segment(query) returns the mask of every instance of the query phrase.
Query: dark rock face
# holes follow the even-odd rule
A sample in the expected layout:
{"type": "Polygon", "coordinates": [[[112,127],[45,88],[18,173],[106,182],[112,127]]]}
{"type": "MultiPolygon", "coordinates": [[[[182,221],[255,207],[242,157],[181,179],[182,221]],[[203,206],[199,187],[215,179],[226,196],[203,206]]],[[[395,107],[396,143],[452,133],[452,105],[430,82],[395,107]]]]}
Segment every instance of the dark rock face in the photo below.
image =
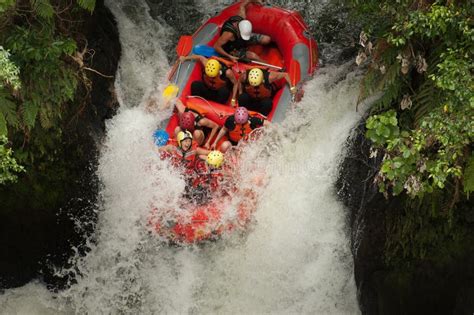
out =
{"type": "MultiPolygon", "coordinates": [[[[71,280],[54,278],[51,266],[66,266],[70,256],[75,254],[73,247],[77,248],[81,254],[88,250],[83,245],[86,237],[93,232],[96,215],[98,195],[98,180],[95,175],[98,153],[97,146],[105,130],[105,120],[113,116],[117,106],[114,94],[114,78],[106,78],[91,72],[87,75],[91,81],[90,100],[64,128],[63,161],[66,167],[57,166],[64,171],[69,179],[68,183],[48,183],[49,195],[44,197],[60,201],[55,208],[34,208],[35,201],[24,197],[28,195],[29,184],[37,185],[46,181],[41,174],[34,174],[17,188],[8,191],[0,189],[0,193],[9,197],[0,202],[0,288],[8,288],[20,286],[40,276],[51,287],[59,288],[71,280]]],[[[87,66],[96,70],[105,75],[115,76],[121,52],[118,32],[114,18],[102,1],[98,1],[93,15],[87,17],[80,37],[87,39],[88,47],[95,52],[93,58],[85,59],[87,66]]],[[[80,47],[85,43],[78,41],[80,47]]],[[[86,94],[79,90],[78,94],[86,94]]]]}
{"type": "MultiPolygon", "coordinates": [[[[350,211],[349,215],[352,234],[352,250],[354,258],[355,278],[359,294],[359,302],[363,314],[474,314],[474,254],[470,245],[465,245],[459,258],[448,260],[444,262],[429,260],[413,262],[411,265],[387,266],[384,261],[388,222],[390,217],[399,215],[404,206],[401,198],[385,199],[375,186],[373,180],[381,162],[381,155],[374,159],[370,159],[370,144],[364,137],[364,122],[360,123],[349,142],[348,154],[341,166],[337,186],[340,196],[350,211]]],[[[462,208],[470,208],[468,204],[462,208]]]]}

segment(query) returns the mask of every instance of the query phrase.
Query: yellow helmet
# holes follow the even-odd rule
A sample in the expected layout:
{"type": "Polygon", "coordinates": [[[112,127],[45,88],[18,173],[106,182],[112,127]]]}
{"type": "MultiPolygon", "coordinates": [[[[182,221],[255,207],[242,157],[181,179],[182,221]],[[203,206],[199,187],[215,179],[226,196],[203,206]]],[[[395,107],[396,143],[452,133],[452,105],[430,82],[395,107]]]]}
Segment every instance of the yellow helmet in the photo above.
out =
{"type": "Polygon", "coordinates": [[[254,68],[250,70],[248,76],[248,80],[251,86],[257,87],[258,86],[263,82],[264,73],[263,72],[260,68],[254,68]]]}
{"type": "Polygon", "coordinates": [[[221,68],[221,64],[217,60],[213,59],[209,59],[206,64],[205,69],[205,71],[206,75],[212,78],[217,77],[221,68]]]}
{"type": "Polygon", "coordinates": [[[193,137],[192,134],[188,131],[180,131],[177,136],[178,147],[179,145],[181,148],[181,142],[186,139],[191,139],[192,141],[193,137]]]}
{"type": "Polygon", "coordinates": [[[214,150],[209,153],[207,157],[207,163],[217,168],[221,167],[222,164],[224,160],[224,155],[220,151],[214,150]]]}

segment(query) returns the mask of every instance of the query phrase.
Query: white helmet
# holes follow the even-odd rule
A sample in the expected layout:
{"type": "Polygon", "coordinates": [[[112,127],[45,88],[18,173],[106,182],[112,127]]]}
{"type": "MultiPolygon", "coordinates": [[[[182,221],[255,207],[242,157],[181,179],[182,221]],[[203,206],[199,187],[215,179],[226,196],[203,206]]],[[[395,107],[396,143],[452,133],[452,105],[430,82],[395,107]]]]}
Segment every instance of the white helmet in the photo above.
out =
{"type": "Polygon", "coordinates": [[[250,39],[252,32],[252,25],[250,21],[248,20],[242,20],[241,22],[240,20],[238,27],[239,25],[240,36],[241,34],[242,39],[246,40],[246,41],[250,39]]]}

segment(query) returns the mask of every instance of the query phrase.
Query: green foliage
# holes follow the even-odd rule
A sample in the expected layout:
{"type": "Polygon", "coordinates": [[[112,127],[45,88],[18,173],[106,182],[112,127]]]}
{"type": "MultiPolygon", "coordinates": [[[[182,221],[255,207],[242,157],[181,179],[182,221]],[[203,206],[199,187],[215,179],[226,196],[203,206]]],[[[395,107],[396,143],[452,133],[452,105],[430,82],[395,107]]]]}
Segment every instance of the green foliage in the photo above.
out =
{"type": "Polygon", "coordinates": [[[368,118],[366,124],[367,131],[366,136],[368,138],[378,145],[383,145],[389,140],[399,136],[400,131],[398,126],[398,122],[395,111],[392,110],[379,115],[374,115],[368,118]]]}
{"type": "Polygon", "coordinates": [[[16,109],[17,107],[14,101],[10,98],[10,94],[4,89],[0,87],[0,135],[7,135],[8,131],[7,126],[9,125],[16,129],[19,125],[19,121],[16,109]]]}
{"type": "Polygon", "coordinates": [[[455,216],[440,209],[440,205],[450,201],[441,189],[437,189],[430,195],[420,199],[408,201],[405,209],[387,214],[386,226],[388,235],[385,246],[385,261],[388,266],[408,267],[417,261],[429,261],[438,266],[445,266],[455,263],[455,259],[461,259],[472,246],[474,238],[469,226],[465,221],[472,211],[467,203],[456,209],[460,214],[455,216]]]}
{"type": "Polygon", "coordinates": [[[24,172],[24,168],[16,163],[18,162],[13,158],[13,154],[12,150],[6,147],[7,141],[7,137],[0,135],[0,186],[10,182],[15,182],[17,179],[17,173],[24,172]]]}
{"type": "Polygon", "coordinates": [[[96,4],[96,0],[77,0],[78,5],[84,9],[90,11],[88,12],[93,12],[94,9],[96,4]]]}
{"type": "Polygon", "coordinates": [[[6,11],[12,6],[13,6],[16,1],[17,0],[0,0],[0,14],[4,13],[6,11]]]}
{"type": "Polygon", "coordinates": [[[463,184],[464,188],[464,192],[468,195],[474,191],[474,158],[471,154],[471,156],[465,169],[464,175],[463,176],[464,180],[463,184]]]}
{"type": "MultiPolygon", "coordinates": [[[[34,129],[39,114],[42,128],[48,128],[54,124],[56,120],[61,118],[63,103],[73,100],[78,81],[73,70],[69,68],[63,60],[63,56],[72,55],[76,49],[76,45],[73,40],[61,37],[54,37],[50,30],[44,29],[28,29],[17,26],[6,40],[6,45],[12,53],[14,59],[22,70],[21,79],[29,87],[22,92],[23,102],[18,106],[21,117],[22,127],[28,130],[34,129]]],[[[15,127],[16,123],[10,123],[11,127],[15,127]]]]}
{"type": "Polygon", "coordinates": [[[31,5],[36,13],[41,17],[47,19],[51,19],[54,15],[55,12],[49,0],[30,0],[31,4],[31,5]]]}
{"type": "Polygon", "coordinates": [[[462,177],[463,171],[464,150],[472,141],[474,137],[474,122],[471,111],[446,112],[440,110],[431,112],[421,120],[420,127],[414,130],[399,132],[394,110],[380,115],[374,115],[367,120],[366,126],[368,130],[366,136],[381,148],[385,148],[386,153],[377,180],[381,192],[391,191],[394,195],[398,195],[404,190],[412,197],[422,196],[426,193],[432,193],[436,188],[443,189],[450,180],[458,180],[462,177]]]}
{"type": "Polygon", "coordinates": [[[366,137],[373,142],[372,153],[383,157],[375,182],[386,197],[397,194],[404,203],[404,208],[387,214],[385,258],[388,264],[400,266],[422,260],[442,261],[460,255],[472,239],[469,233],[471,219],[465,219],[474,215],[467,199],[473,190],[474,170],[471,153],[474,135],[474,80],[473,76],[474,32],[472,26],[473,3],[469,1],[345,0],[352,6],[355,18],[365,32],[360,35],[361,50],[356,62],[368,68],[361,83],[359,102],[376,95],[380,97],[374,104],[366,125],[366,137]]]}
{"type": "Polygon", "coordinates": [[[371,16],[383,17],[386,22],[371,30],[378,38],[374,46],[365,34],[361,34],[361,43],[364,47],[363,55],[369,56],[369,69],[361,84],[360,101],[378,92],[382,95],[373,107],[373,116],[367,120],[367,137],[373,141],[375,146],[386,153],[377,181],[381,191],[397,195],[404,191],[412,197],[421,197],[426,193],[430,193],[436,188],[444,189],[449,181],[458,180],[462,177],[466,157],[464,151],[472,144],[473,136],[474,81],[473,75],[474,32],[470,15],[472,4],[444,4],[440,1],[433,4],[426,4],[422,2],[402,1],[395,3],[384,1],[379,2],[369,1],[364,4],[357,0],[352,0],[351,3],[362,6],[358,11],[368,15],[366,23],[370,23],[371,16]],[[394,110],[399,111],[397,127],[383,120],[389,117],[396,119],[394,110]]]}
{"type": "Polygon", "coordinates": [[[20,89],[21,85],[19,74],[19,69],[10,59],[10,53],[1,46],[0,47],[0,88],[2,88],[6,85],[10,87],[14,90],[20,89]]]}
{"type": "MultiPolygon", "coordinates": [[[[80,110],[84,108],[89,81],[83,70],[85,59],[79,63],[76,58],[77,50],[76,39],[84,40],[81,34],[83,25],[82,20],[85,10],[92,12],[95,6],[95,0],[80,0],[72,2],[44,0],[34,0],[18,1],[18,6],[14,0],[0,0],[0,136],[5,136],[0,149],[0,183],[10,183],[11,191],[28,197],[30,191],[41,201],[42,196],[52,196],[44,205],[57,205],[59,198],[64,198],[61,186],[69,180],[67,172],[72,167],[63,162],[66,153],[62,147],[68,143],[64,130],[80,110]],[[28,170],[28,176],[24,176],[13,186],[17,173],[28,170]],[[81,82],[85,88],[78,96],[78,87],[81,82]],[[2,145],[7,141],[9,145],[8,149],[2,145]],[[20,168],[16,161],[24,166],[20,168]]],[[[3,193],[10,187],[3,187],[3,193]]]]}

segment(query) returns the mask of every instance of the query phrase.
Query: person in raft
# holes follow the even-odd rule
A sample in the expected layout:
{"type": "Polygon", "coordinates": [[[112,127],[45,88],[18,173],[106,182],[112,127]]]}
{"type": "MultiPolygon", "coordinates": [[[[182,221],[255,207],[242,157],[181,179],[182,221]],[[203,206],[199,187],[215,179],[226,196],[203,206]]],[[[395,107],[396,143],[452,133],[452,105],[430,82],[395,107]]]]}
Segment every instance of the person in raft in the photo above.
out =
{"type": "Polygon", "coordinates": [[[246,0],[241,3],[239,14],[231,17],[223,24],[220,35],[214,45],[214,49],[222,56],[228,58],[233,61],[237,61],[241,58],[248,58],[259,61],[263,61],[256,53],[247,51],[247,46],[254,44],[268,45],[271,41],[271,37],[266,35],[258,34],[252,34],[252,25],[250,21],[246,20],[246,8],[249,3],[253,3],[262,4],[262,1],[256,1],[246,0]]]}
{"type": "Polygon", "coordinates": [[[166,152],[170,154],[171,164],[176,167],[185,167],[185,175],[190,176],[194,175],[194,170],[196,158],[200,158],[205,159],[210,151],[202,148],[198,147],[196,143],[193,143],[193,137],[190,131],[180,131],[177,135],[176,139],[177,141],[177,145],[170,144],[159,148],[158,150],[161,152],[166,152]]]}
{"type": "Polygon", "coordinates": [[[284,81],[286,81],[290,87],[290,92],[294,95],[297,91],[296,87],[291,85],[290,77],[288,73],[284,72],[278,72],[268,71],[267,69],[253,68],[240,75],[239,82],[242,86],[242,93],[238,98],[238,104],[252,111],[260,112],[262,115],[268,116],[272,109],[273,105],[273,97],[276,91],[278,91],[282,86],[284,81]]]}
{"type": "Polygon", "coordinates": [[[226,120],[219,133],[215,140],[211,146],[212,149],[215,150],[219,142],[224,135],[228,135],[227,136],[229,140],[222,143],[220,147],[220,151],[225,153],[232,145],[237,145],[240,140],[244,139],[254,130],[263,126],[269,125],[269,121],[255,117],[250,117],[248,111],[245,107],[237,107],[235,111],[234,115],[229,116],[226,120]]]}
{"type": "Polygon", "coordinates": [[[222,167],[224,162],[224,155],[221,151],[214,150],[209,153],[204,164],[202,166],[198,172],[198,174],[193,181],[192,188],[193,186],[192,192],[193,198],[202,202],[208,201],[212,194],[216,193],[219,189],[220,185],[224,179],[224,171],[222,167]]]}
{"type": "MultiPolygon", "coordinates": [[[[179,125],[175,129],[175,137],[177,137],[178,133],[182,131],[187,131],[191,132],[195,141],[197,145],[202,146],[206,149],[210,149],[210,143],[211,139],[213,139],[219,128],[219,125],[214,122],[213,121],[202,116],[200,114],[189,109],[184,105],[180,99],[176,99],[174,102],[179,114],[179,125]],[[204,128],[208,128],[212,130],[211,131],[207,141],[204,144],[205,137],[204,128]]],[[[166,105],[168,108],[169,104],[166,105]]]]}
{"type": "Polygon", "coordinates": [[[232,87],[233,85],[232,98],[235,99],[237,92],[238,85],[237,84],[237,80],[232,70],[224,63],[214,58],[208,58],[198,55],[192,55],[190,56],[181,56],[179,60],[183,62],[187,60],[192,60],[199,61],[202,65],[204,70],[202,74],[202,81],[193,81],[191,87],[191,95],[200,96],[208,100],[214,101],[225,105],[229,98],[231,85],[232,87]]]}

